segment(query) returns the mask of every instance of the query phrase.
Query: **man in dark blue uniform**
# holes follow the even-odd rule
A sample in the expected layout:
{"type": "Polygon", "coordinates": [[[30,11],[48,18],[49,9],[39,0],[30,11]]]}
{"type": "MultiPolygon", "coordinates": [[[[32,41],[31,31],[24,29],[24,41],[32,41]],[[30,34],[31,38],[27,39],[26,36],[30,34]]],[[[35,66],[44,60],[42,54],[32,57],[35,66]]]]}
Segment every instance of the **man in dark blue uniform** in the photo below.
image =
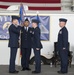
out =
{"type": "Polygon", "coordinates": [[[61,68],[59,72],[58,70],[58,73],[63,74],[68,72],[68,31],[66,27],[65,27],[67,20],[68,19],[61,18],[60,17],[59,22],[60,20],[59,25],[61,28],[58,35],[58,46],[59,54],[61,62],[61,68]]]}
{"type": "Polygon", "coordinates": [[[29,70],[27,71],[31,70],[29,67],[29,63],[31,51],[31,46],[32,42],[31,44],[31,38],[32,32],[30,27],[29,26],[29,20],[27,19],[25,19],[24,24],[23,28],[22,26],[21,35],[21,48],[22,58],[21,59],[22,71],[29,70]]]}
{"type": "Polygon", "coordinates": [[[35,71],[32,71],[32,73],[36,74],[41,72],[41,57],[40,57],[42,45],[40,41],[40,37],[41,31],[40,33],[40,28],[38,27],[39,21],[35,19],[33,19],[32,22],[33,31],[32,34],[33,34],[32,41],[32,48],[34,49],[35,61],[35,71]]]}
{"type": "Polygon", "coordinates": [[[18,21],[19,17],[15,16],[12,16],[12,23],[9,28],[9,45],[8,45],[10,48],[10,60],[9,69],[9,73],[18,73],[20,71],[16,71],[15,68],[15,61],[16,57],[17,49],[19,46],[19,39],[20,29],[21,29],[18,25],[18,21]]]}

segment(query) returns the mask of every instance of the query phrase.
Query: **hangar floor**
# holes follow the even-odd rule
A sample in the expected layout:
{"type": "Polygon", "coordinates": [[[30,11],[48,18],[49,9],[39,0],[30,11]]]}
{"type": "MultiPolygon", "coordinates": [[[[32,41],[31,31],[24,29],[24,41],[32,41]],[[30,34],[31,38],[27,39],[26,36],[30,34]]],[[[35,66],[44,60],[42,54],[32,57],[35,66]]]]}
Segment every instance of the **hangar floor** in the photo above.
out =
{"type": "MultiPolygon", "coordinates": [[[[39,74],[37,75],[60,75],[56,72],[61,68],[58,66],[55,68],[54,66],[50,67],[50,65],[42,65],[42,72],[39,74]]],[[[0,75],[11,75],[13,74],[9,74],[8,71],[8,67],[10,66],[6,65],[0,65],[0,75]]],[[[34,75],[30,72],[32,71],[21,71],[21,67],[20,66],[16,66],[16,69],[19,70],[19,73],[17,74],[14,75],[34,75]]],[[[74,75],[74,65],[72,65],[71,69],[69,66],[69,70],[67,74],[63,74],[66,75],[74,75]]],[[[30,65],[31,70],[33,71],[34,69],[34,65],[30,65]]]]}

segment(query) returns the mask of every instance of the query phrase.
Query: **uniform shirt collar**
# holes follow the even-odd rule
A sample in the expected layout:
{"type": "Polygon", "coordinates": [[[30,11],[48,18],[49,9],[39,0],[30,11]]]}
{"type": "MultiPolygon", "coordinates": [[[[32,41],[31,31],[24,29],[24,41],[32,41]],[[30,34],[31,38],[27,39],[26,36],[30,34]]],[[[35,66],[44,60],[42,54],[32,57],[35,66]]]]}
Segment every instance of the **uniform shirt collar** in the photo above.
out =
{"type": "Polygon", "coordinates": [[[27,27],[27,32],[29,28],[29,27],[24,26],[25,31],[27,27]]]}

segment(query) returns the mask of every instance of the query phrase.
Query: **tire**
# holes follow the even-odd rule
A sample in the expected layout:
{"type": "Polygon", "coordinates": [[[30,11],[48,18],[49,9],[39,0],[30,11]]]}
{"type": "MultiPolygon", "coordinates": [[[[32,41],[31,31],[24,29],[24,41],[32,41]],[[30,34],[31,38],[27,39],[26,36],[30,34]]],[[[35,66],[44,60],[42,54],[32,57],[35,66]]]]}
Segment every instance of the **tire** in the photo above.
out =
{"type": "MultiPolygon", "coordinates": [[[[41,64],[46,65],[47,65],[47,58],[46,58],[43,56],[41,56],[41,64]]],[[[35,60],[33,59],[36,57],[32,57],[30,60],[30,64],[32,65],[35,64],[35,60]]]]}

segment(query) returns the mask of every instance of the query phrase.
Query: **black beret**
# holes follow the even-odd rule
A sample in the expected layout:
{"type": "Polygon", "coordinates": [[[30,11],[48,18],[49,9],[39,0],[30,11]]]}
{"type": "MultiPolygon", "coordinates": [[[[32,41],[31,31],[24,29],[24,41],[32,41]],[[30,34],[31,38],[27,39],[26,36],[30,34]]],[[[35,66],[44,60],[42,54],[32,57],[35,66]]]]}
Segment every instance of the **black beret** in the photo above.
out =
{"type": "Polygon", "coordinates": [[[16,19],[19,20],[19,17],[17,16],[12,16],[12,20],[16,19]]]}
{"type": "Polygon", "coordinates": [[[36,23],[39,24],[40,22],[40,21],[36,19],[32,19],[32,23],[36,23]]]}
{"type": "Polygon", "coordinates": [[[67,19],[63,18],[60,18],[59,21],[62,22],[67,22],[67,19]]]}

